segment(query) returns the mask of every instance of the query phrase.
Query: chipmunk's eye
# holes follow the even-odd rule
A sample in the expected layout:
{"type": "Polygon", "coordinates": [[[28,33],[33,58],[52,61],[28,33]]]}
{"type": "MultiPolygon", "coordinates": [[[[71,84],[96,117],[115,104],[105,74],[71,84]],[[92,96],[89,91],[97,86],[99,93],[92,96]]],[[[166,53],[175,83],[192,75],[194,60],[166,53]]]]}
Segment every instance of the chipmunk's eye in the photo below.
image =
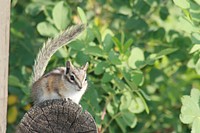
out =
{"type": "Polygon", "coordinates": [[[85,81],[87,81],[87,77],[86,76],[85,81]]]}
{"type": "Polygon", "coordinates": [[[70,78],[72,80],[74,80],[75,79],[73,75],[71,75],[70,78]]]}

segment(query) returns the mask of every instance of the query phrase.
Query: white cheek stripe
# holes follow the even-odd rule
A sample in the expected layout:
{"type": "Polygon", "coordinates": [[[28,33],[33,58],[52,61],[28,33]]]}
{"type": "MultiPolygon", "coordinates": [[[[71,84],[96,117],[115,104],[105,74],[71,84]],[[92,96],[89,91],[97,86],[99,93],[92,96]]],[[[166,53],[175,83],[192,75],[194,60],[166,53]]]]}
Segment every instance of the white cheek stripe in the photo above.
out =
{"type": "Polygon", "coordinates": [[[75,81],[74,82],[79,86],[83,85],[81,83],[75,75],[74,74],[75,81]]]}

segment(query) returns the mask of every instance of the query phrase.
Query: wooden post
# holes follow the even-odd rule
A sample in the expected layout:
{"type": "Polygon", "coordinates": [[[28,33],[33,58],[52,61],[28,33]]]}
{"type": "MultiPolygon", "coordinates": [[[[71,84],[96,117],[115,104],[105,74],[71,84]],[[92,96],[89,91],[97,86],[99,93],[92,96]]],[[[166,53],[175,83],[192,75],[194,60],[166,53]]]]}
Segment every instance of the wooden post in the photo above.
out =
{"type": "Polygon", "coordinates": [[[10,0],[0,0],[0,133],[4,133],[6,132],[7,114],[7,104],[8,88],[7,90],[8,82],[8,69],[9,51],[9,41],[10,29],[9,31],[10,25],[10,0]]]}
{"type": "Polygon", "coordinates": [[[42,133],[97,133],[96,123],[95,122],[93,118],[90,114],[90,113],[86,111],[82,112],[82,108],[71,100],[70,99],[66,100],[59,99],[56,99],[52,100],[48,100],[38,104],[33,107],[26,113],[18,126],[17,131],[16,133],[31,133],[35,132],[42,133]]]}

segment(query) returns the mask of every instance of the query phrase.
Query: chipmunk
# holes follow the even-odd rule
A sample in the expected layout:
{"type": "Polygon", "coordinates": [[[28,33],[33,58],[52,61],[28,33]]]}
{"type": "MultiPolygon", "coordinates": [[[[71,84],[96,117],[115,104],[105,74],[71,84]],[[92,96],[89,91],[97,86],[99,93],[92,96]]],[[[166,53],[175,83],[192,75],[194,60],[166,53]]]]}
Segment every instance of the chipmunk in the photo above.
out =
{"type": "Polygon", "coordinates": [[[35,104],[51,99],[65,99],[63,98],[70,99],[78,105],[80,101],[82,96],[85,92],[87,88],[87,81],[86,76],[87,76],[86,72],[88,67],[88,63],[87,63],[83,66],[81,68],[77,68],[72,65],[70,61],[67,61],[66,66],[67,67],[59,67],[56,69],[44,75],[43,75],[47,65],[52,55],[61,47],[68,44],[78,36],[85,28],[85,27],[82,23],[81,25],[77,25],[67,29],[67,30],[62,33],[53,39],[49,39],[46,43],[45,42],[42,48],[39,52],[35,61],[33,68],[32,84],[32,88],[31,92],[32,98],[35,104]]]}

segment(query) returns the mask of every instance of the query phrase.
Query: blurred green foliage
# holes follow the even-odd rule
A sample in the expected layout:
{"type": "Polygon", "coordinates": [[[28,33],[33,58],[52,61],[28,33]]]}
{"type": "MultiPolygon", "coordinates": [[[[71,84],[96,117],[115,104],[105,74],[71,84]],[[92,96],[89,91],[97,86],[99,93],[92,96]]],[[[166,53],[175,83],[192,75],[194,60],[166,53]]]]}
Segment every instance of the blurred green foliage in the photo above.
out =
{"type": "MultiPolygon", "coordinates": [[[[43,43],[48,37],[53,37],[70,25],[83,22],[87,23],[88,27],[84,34],[77,40],[72,42],[66,47],[61,48],[51,59],[47,68],[47,72],[57,67],[65,65],[66,60],[71,60],[77,66],[83,65],[86,61],[90,62],[88,73],[89,87],[81,102],[82,107],[88,110],[94,117],[100,131],[113,133],[118,132],[142,132],[147,133],[162,132],[189,132],[190,130],[187,125],[182,124],[181,121],[186,124],[191,124],[191,121],[185,120],[183,115],[187,115],[187,105],[191,103],[186,103],[182,100],[183,104],[182,108],[186,108],[186,113],[181,108],[181,97],[190,93],[191,88],[200,88],[200,37],[199,33],[200,17],[200,4],[198,0],[183,1],[179,0],[170,1],[164,0],[108,0],[99,0],[75,1],[71,0],[67,1],[35,0],[29,1],[21,0],[13,0],[11,11],[11,31],[10,35],[11,41],[10,45],[9,84],[8,115],[8,125],[7,132],[13,132],[26,111],[31,107],[30,90],[29,84],[31,79],[32,67],[36,56],[43,43]]],[[[191,91],[191,98],[193,96],[191,91]]]]}

